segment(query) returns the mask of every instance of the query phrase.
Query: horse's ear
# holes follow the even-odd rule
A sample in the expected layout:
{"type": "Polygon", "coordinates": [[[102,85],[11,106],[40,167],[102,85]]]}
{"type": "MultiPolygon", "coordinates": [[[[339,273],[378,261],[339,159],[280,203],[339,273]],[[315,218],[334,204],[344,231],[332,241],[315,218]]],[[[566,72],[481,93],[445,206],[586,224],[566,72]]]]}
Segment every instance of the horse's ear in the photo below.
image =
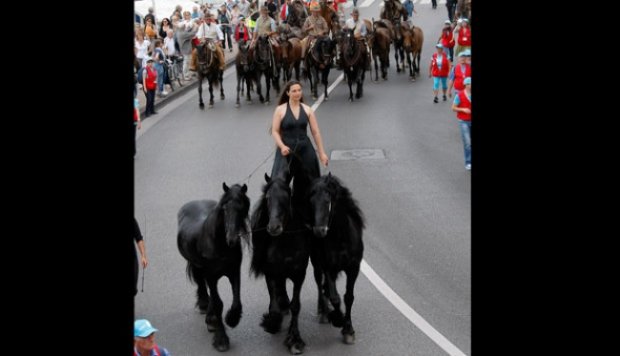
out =
{"type": "Polygon", "coordinates": [[[332,177],[331,172],[330,170],[328,173],[328,177],[332,178],[330,177],[332,177]]]}
{"type": "Polygon", "coordinates": [[[227,186],[225,182],[223,182],[223,190],[226,192],[228,192],[230,188],[227,186]]]}
{"type": "Polygon", "coordinates": [[[247,192],[247,186],[248,185],[244,184],[241,189],[242,192],[245,193],[247,192]]]}
{"type": "Polygon", "coordinates": [[[267,174],[266,172],[264,176],[266,182],[269,183],[271,179],[267,174]]]}

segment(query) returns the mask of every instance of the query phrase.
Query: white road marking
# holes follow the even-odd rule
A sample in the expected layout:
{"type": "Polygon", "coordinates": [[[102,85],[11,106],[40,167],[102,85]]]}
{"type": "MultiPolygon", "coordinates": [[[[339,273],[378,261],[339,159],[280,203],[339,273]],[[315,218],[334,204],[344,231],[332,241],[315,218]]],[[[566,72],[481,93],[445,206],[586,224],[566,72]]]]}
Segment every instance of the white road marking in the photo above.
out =
{"type": "Polygon", "coordinates": [[[453,356],[467,356],[465,354],[434,328],[391,289],[375,271],[369,266],[365,260],[362,260],[361,265],[361,271],[377,289],[382,294],[408,319],[418,328],[423,332],[440,347],[450,355],[453,356]]]}
{"type": "MultiPolygon", "coordinates": [[[[344,77],[344,73],[342,73],[334,82],[331,86],[329,86],[327,90],[328,94],[332,92],[335,87],[342,81],[344,77]]],[[[315,113],[317,110],[319,105],[323,102],[325,94],[321,94],[317,100],[311,107],[311,108],[315,113]]],[[[322,85],[320,82],[318,84],[321,89],[322,85]]]]}

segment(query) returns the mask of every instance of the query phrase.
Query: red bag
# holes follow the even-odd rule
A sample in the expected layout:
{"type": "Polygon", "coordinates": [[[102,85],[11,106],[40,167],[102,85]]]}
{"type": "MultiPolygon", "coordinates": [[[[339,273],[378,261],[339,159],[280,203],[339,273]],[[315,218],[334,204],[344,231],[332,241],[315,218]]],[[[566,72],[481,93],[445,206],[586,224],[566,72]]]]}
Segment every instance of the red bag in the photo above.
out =
{"type": "Polygon", "coordinates": [[[195,37],[195,38],[192,39],[192,43],[194,47],[199,45],[200,44],[200,40],[199,39],[195,37]]]}

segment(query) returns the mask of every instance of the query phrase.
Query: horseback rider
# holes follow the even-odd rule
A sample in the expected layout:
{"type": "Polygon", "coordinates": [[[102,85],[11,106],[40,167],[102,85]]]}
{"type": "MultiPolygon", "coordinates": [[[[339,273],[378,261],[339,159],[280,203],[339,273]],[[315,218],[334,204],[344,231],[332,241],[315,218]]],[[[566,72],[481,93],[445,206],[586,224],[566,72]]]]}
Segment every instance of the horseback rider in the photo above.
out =
{"type": "Polygon", "coordinates": [[[313,48],[316,38],[319,37],[326,36],[329,32],[329,28],[327,23],[323,17],[320,14],[321,9],[319,4],[315,1],[313,1],[310,6],[311,15],[306,20],[303,26],[302,31],[307,33],[308,35],[301,41],[302,49],[301,57],[302,63],[305,63],[305,57],[307,52],[313,48]]]}
{"type": "MultiPolygon", "coordinates": [[[[200,45],[205,45],[209,41],[215,42],[215,51],[218,58],[219,66],[219,70],[223,71],[225,67],[225,60],[223,51],[221,47],[221,41],[223,41],[224,37],[222,32],[215,22],[214,15],[207,11],[204,16],[204,22],[200,23],[196,37],[200,41],[200,45]]],[[[196,52],[192,52],[192,60],[196,68],[198,68],[197,62],[198,60],[196,52]]]]}
{"type": "MultiPolygon", "coordinates": [[[[359,19],[359,11],[357,8],[353,8],[351,15],[352,17],[348,19],[345,23],[345,27],[353,30],[355,39],[363,43],[366,51],[366,70],[370,70],[370,50],[367,41],[367,36],[368,32],[364,21],[359,19]]],[[[341,61],[337,61],[338,69],[342,69],[341,61]]]]}
{"type": "Polygon", "coordinates": [[[380,18],[389,21],[388,23],[383,22],[390,31],[392,36],[392,40],[396,40],[397,34],[394,28],[400,21],[401,15],[404,21],[408,21],[408,15],[407,11],[401,3],[400,1],[394,0],[384,0],[384,5],[380,13],[380,18]]]}
{"type": "Polygon", "coordinates": [[[269,9],[265,6],[261,6],[260,11],[260,15],[256,22],[255,28],[254,28],[252,41],[250,46],[252,50],[256,47],[256,42],[259,36],[268,36],[270,44],[274,47],[279,47],[279,44],[274,36],[277,34],[277,30],[275,20],[269,16],[269,9]]]}

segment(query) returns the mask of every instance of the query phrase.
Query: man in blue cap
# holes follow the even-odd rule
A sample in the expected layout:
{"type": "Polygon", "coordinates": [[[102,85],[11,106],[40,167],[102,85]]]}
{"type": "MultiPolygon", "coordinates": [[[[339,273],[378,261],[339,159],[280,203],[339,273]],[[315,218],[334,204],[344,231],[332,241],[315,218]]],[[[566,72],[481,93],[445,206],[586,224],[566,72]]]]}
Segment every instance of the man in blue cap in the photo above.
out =
{"type": "Polygon", "coordinates": [[[134,356],[169,356],[170,354],[167,349],[158,346],[155,342],[155,333],[159,330],[154,328],[148,320],[144,319],[135,320],[134,327],[134,356]]]}

